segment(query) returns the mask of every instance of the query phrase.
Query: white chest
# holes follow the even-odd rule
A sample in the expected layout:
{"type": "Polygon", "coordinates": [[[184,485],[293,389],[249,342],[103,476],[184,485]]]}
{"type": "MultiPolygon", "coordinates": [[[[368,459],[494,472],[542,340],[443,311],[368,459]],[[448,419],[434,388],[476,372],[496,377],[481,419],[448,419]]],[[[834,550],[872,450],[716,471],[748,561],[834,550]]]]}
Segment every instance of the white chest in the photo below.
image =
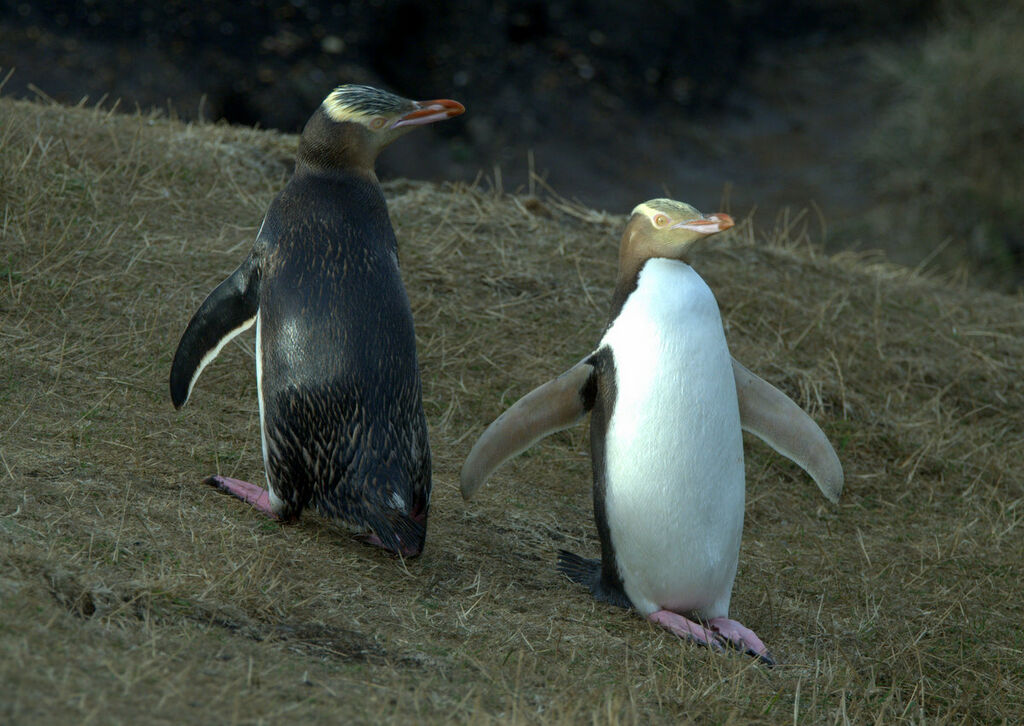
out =
{"type": "Polygon", "coordinates": [[[727,609],[739,549],[744,503],[744,477],[741,428],[732,366],[717,304],[708,286],[687,264],[655,258],[647,263],[640,274],[638,286],[601,342],[611,347],[615,365],[616,398],[606,433],[606,506],[609,528],[627,593],[638,607],[698,610],[727,609]]]}

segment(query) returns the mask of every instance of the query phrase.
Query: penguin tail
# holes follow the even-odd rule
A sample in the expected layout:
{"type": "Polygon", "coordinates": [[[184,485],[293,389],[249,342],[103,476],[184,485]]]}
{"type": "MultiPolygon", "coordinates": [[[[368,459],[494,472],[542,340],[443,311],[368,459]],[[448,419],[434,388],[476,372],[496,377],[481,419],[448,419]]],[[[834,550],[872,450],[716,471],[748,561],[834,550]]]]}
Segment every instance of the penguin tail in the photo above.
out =
{"type": "Polygon", "coordinates": [[[604,581],[601,561],[585,558],[565,550],[559,550],[557,569],[571,581],[586,586],[597,600],[622,608],[631,608],[632,604],[621,589],[609,585],[604,581]]]}
{"type": "Polygon", "coordinates": [[[426,515],[416,518],[396,511],[392,511],[382,516],[368,518],[364,523],[370,530],[370,534],[360,536],[363,541],[389,550],[406,558],[416,557],[423,551],[426,535],[426,515]]]}
{"type": "Polygon", "coordinates": [[[601,577],[601,562],[597,560],[584,558],[574,553],[564,550],[559,550],[557,567],[560,572],[571,581],[593,589],[595,583],[599,582],[601,577]]]}

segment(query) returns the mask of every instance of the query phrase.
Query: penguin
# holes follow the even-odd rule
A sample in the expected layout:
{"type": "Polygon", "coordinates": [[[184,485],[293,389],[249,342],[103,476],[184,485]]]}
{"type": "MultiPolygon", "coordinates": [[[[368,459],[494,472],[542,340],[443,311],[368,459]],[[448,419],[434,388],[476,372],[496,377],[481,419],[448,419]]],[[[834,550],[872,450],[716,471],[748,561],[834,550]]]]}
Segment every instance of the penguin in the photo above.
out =
{"type": "Polygon", "coordinates": [[[400,274],[396,240],[373,164],[380,150],[413,128],[458,116],[466,109],[453,100],[412,101],[366,85],[341,85],[332,91],[308,120],[300,137],[294,174],[268,208],[248,257],[202,303],[182,334],[171,367],[169,383],[172,403],[178,410],[186,403],[201,373],[230,340],[253,325],[256,330],[255,364],[266,487],[218,475],[205,481],[252,504],[258,511],[281,521],[294,521],[309,504],[326,518],[357,528],[365,541],[408,557],[419,555],[424,544],[431,489],[431,459],[410,304],[400,274]]]}
{"type": "Polygon", "coordinates": [[[571,580],[587,586],[598,600],[639,611],[644,617],[680,636],[713,649],[737,648],[771,665],[774,659],[756,633],[727,616],[739,557],[745,502],[745,481],[742,430],[750,431],[809,472],[827,499],[836,503],[843,486],[842,465],[824,433],[797,404],[730,356],[717,303],[710,288],[688,263],[695,244],[734,225],[727,213],[704,215],[685,203],[656,198],[636,206],[630,217],[620,243],[618,277],[608,322],[597,348],[569,370],[527,394],[496,419],[474,444],[461,471],[461,493],[468,500],[500,465],[551,433],[566,428],[590,413],[594,512],[601,548],[600,562],[561,551],[558,569],[571,580]]]}

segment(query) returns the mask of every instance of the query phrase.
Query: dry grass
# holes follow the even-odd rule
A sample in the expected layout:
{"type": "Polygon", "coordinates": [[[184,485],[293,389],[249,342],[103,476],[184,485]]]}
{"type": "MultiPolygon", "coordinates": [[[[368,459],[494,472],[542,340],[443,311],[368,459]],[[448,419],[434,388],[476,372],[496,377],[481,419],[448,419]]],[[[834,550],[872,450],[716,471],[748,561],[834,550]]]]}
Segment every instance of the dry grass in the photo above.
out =
{"type": "Polygon", "coordinates": [[[202,378],[186,411],[174,413],[165,386],[171,354],[186,321],[206,293],[245,255],[267,202],[285,180],[295,139],[269,133],[0,100],[0,676],[0,719],[6,723],[99,722],[449,721],[481,723],[872,723],[1014,723],[1024,719],[1021,563],[1024,559],[1024,383],[1024,301],[952,287],[867,258],[820,256],[797,224],[780,227],[773,240],[754,239],[746,226],[707,249],[696,264],[718,295],[735,355],[810,409],[836,443],[849,479],[840,507],[830,508],[804,474],[757,442],[748,447],[749,509],[733,612],[758,632],[785,664],[773,670],[689,646],[624,611],[602,606],[555,574],[553,557],[560,546],[596,554],[584,428],[557,435],[507,466],[470,506],[457,495],[457,470],[475,435],[512,400],[580,358],[598,338],[610,292],[621,220],[560,203],[398,181],[386,185],[417,323],[436,468],[430,535],[424,557],[404,564],[308,516],[295,526],[277,526],[197,482],[214,471],[261,480],[251,336],[229,346],[202,378]]]}

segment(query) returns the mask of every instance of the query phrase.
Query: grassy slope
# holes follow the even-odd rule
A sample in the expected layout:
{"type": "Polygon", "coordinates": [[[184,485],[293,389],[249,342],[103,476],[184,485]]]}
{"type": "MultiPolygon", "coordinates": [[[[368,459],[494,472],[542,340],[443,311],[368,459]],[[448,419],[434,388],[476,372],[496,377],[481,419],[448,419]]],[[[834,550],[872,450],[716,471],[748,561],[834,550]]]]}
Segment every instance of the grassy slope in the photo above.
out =
{"type": "Polygon", "coordinates": [[[186,411],[172,411],[165,386],[170,359],[182,328],[204,295],[244,257],[268,201],[284,181],[295,139],[274,134],[0,100],[0,681],[0,719],[11,724],[61,720],[243,722],[401,719],[518,722],[780,722],[959,721],[1024,719],[1021,563],[1024,559],[1024,383],[1024,303],[1019,299],[952,288],[861,259],[821,257],[791,228],[772,241],[752,239],[744,228],[708,247],[695,264],[718,294],[734,354],[811,410],[841,451],[849,483],[839,508],[830,507],[803,473],[756,441],[748,441],[748,519],[732,613],[756,630],[785,664],[773,670],[690,646],[628,614],[596,603],[553,571],[556,548],[598,552],[590,511],[585,426],[557,435],[504,468],[474,503],[462,503],[455,484],[462,457],[483,426],[521,394],[577,361],[597,340],[608,300],[621,219],[469,189],[396,182],[387,187],[417,325],[435,460],[435,489],[427,553],[405,565],[308,515],[297,526],[279,527],[197,482],[214,471],[262,480],[250,335],[229,346],[204,374],[186,411]]]}

